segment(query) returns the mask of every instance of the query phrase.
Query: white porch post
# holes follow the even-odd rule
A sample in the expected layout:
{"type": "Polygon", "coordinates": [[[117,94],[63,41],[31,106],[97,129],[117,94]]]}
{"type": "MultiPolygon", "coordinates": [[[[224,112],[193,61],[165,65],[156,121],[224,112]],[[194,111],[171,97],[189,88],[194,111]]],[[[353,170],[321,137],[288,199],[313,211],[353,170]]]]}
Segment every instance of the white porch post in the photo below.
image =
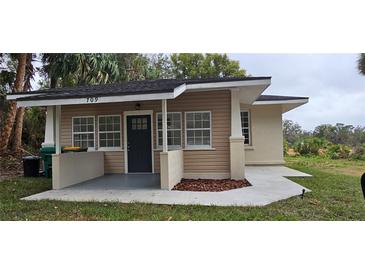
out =
{"type": "Polygon", "coordinates": [[[242,136],[241,121],[239,90],[231,90],[231,126],[230,149],[230,163],[231,179],[235,179],[237,180],[245,178],[245,152],[244,137],[242,136]]]}
{"type": "Polygon", "coordinates": [[[55,111],[55,107],[53,106],[47,106],[46,115],[45,135],[45,138],[43,144],[42,142],[42,147],[46,147],[53,146],[55,145],[55,141],[54,137],[55,133],[54,122],[55,117],[54,113],[55,111]]]}
{"type": "Polygon", "coordinates": [[[168,150],[167,132],[167,101],[168,100],[164,99],[162,101],[162,130],[163,148],[163,152],[167,152],[168,150]]]}
{"type": "Polygon", "coordinates": [[[55,138],[56,154],[61,154],[61,139],[60,141],[61,133],[61,106],[56,106],[55,109],[55,138]]]}

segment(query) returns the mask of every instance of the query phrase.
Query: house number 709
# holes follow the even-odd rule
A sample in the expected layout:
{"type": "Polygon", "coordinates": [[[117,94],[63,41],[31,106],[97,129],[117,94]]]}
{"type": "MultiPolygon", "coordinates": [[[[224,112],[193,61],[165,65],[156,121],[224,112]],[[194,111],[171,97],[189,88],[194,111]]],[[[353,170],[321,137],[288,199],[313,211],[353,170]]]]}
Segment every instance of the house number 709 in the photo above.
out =
{"type": "Polygon", "coordinates": [[[98,97],[87,97],[87,103],[96,103],[98,101],[98,97]]]}

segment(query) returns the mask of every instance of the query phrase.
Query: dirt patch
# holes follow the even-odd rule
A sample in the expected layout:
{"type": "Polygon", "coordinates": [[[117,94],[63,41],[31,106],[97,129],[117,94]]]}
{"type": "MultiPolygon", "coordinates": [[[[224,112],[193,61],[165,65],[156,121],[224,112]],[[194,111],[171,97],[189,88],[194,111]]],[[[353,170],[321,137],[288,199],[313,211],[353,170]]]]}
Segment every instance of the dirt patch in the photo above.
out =
{"type": "Polygon", "coordinates": [[[288,157],[289,156],[292,156],[293,157],[298,155],[297,151],[296,153],[294,149],[290,148],[289,148],[287,152],[288,157]]]}
{"type": "Polygon", "coordinates": [[[22,157],[21,155],[13,156],[15,155],[6,154],[0,156],[0,181],[10,178],[19,176],[23,174],[23,170],[22,157]]]}
{"type": "Polygon", "coordinates": [[[181,182],[174,186],[173,190],[184,191],[191,191],[214,192],[219,192],[224,191],[251,186],[251,185],[246,179],[242,180],[222,179],[223,180],[207,179],[182,179],[181,182]]]}

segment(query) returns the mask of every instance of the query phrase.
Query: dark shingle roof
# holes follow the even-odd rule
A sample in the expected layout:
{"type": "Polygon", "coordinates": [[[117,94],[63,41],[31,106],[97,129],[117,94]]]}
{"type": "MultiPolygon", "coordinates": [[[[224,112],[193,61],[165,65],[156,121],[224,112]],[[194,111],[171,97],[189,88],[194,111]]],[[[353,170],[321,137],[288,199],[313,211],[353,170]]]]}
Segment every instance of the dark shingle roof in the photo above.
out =
{"type": "Polygon", "coordinates": [[[66,87],[33,91],[34,96],[19,98],[17,100],[31,100],[50,99],[71,98],[75,98],[89,96],[101,96],[99,95],[107,96],[120,95],[143,94],[164,93],[173,92],[175,88],[183,84],[215,83],[216,82],[241,81],[262,80],[272,79],[270,77],[226,77],[224,78],[194,79],[164,79],[154,80],[132,81],[115,84],[94,85],[73,87],[66,87]]]}
{"type": "Polygon", "coordinates": [[[272,95],[262,95],[255,101],[280,101],[291,100],[295,100],[308,99],[308,97],[289,96],[272,95]]]}

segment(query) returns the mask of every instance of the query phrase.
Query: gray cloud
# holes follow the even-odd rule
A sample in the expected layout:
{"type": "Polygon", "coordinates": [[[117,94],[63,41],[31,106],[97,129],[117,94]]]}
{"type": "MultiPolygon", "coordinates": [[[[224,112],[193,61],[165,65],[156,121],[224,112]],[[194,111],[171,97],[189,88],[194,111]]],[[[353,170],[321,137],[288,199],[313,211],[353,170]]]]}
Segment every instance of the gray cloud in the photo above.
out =
{"type": "Polygon", "coordinates": [[[365,76],[359,75],[356,65],[358,54],[230,54],[230,57],[240,61],[241,66],[246,69],[248,73],[254,76],[265,75],[272,75],[272,85],[266,90],[264,94],[276,94],[306,96],[310,97],[309,103],[285,114],[284,118],[293,120],[299,123],[306,129],[313,129],[317,124],[329,123],[333,124],[339,122],[348,124],[365,126],[365,76]]]}

